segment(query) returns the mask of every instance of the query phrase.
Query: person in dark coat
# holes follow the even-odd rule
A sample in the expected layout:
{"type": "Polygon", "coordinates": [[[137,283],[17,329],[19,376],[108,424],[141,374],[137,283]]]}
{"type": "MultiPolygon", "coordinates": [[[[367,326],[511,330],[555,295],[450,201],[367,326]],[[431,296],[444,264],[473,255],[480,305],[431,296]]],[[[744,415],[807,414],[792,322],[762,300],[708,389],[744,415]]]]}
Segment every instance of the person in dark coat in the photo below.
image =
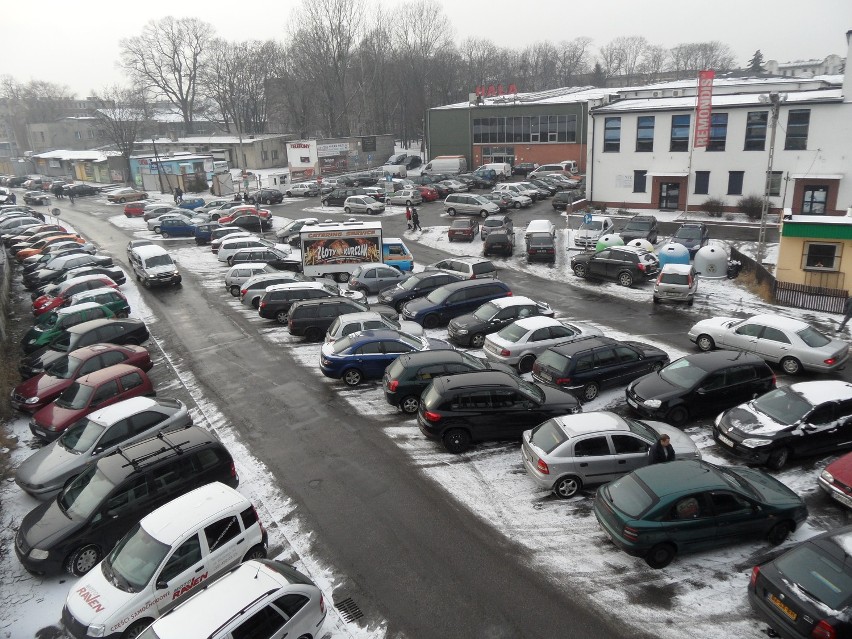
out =
{"type": "Polygon", "coordinates": [[[670,442],[670,437],[666,434],[661,434],[657,442],[652,445],[649,450],[649,464],[661,463],[673,461],[675,460],[675,452],[673,447],[670,442]]]}
{"type": "Polygon", "coordinates": [[[7,199],[6,204],[11,205],[15,205],[16,203],[16,196],[14,193],[10,193],[7,199]]]}
{"type": "Polygon", "coordinates": [[[852,296],[847,298],[844,309],[844,316],[843,320],[839,326],[836,330],[837,332],[841,332],[852,317],[852,296]]]}
{"type": "Polygon", "coordinates": [[[179,186],[174,189],[174,200],[176,205],[180,204],[182,202],[182,198],[183,192],[182,190],[179,186]]]}
{"type": "Polygon", "coordinates": [[[416,208],[412,207],[411,212],[411,222],[412,222],[411,226],[412,230],[418,230],[422,231],[419,222],[419,215],[416,208]]]}

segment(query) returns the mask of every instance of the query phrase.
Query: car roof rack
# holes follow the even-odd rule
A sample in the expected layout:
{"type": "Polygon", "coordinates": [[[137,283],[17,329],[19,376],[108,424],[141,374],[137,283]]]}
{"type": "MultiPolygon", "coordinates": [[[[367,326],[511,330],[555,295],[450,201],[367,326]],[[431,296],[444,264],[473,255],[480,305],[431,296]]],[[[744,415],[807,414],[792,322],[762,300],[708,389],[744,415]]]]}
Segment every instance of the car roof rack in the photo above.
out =
{"type": "MultiPolygon", "coordinates": [[[[184,447],[188,444],[193,444],[188,440],[183,442],[175,443],[168,439],[167,434],[161,431],[155,437],[164,443],[164,446],[156,450],[141,456],[134,458],[128,457],[120,447],[115,452],[121,456],[128,462],[121,467],[126,468],[130,466],[137,470],[148,460],[169,451],[173,452],[177,455],[181,455],[188,451],[184,447]]],[[[149,440],[142,440],[144,441],[133,443],[134,446],[151,441],[149,440]]],[[[190,445],[190,449],[196,447],[190,445]]]]}

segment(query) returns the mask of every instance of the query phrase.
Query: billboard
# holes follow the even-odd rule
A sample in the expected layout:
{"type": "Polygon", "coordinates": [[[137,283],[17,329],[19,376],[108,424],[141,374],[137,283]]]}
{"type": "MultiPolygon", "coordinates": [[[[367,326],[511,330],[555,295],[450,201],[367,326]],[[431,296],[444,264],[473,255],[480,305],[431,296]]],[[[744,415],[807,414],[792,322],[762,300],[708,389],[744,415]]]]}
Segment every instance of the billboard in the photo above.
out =
{"type": "Polygon", "coordinates": [[[311,175],[316,172],[318,158],[316,140],[304,140],[300,141],[287,142],[286,146],[288,165],[292,174],[311,175]]]}
{"type": "Polygon", "coordinates": [[[361,233],[343,232],[336,234],[324,233],[308,234],[302,237],[302,253],[304,266],[316,266],[350,264],[357,264],[367,262],[380,262],[382,254],[381,236],[374,231],[362,231],[361,233]],[[329,235],[338,235],[330,238],[329,235]]]}

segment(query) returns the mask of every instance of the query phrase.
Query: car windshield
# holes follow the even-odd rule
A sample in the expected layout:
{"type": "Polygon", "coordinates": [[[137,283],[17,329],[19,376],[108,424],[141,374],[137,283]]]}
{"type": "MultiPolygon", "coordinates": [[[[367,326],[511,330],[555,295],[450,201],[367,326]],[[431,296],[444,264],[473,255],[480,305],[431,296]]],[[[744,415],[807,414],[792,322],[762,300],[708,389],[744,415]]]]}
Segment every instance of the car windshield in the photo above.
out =
{"type": "MultiPolygon", "coordinates": [[[[848,560],[838,560],[815,544],[806,542],[794,548],[777,559],[774,564],[785,580],[804,592],[808,597],[816,600],[833,611],[845,611],[852,602],[852,573],[845,565],[848,560]]],[[[845,551],[846,545],[840,547],[845,551]]]]}
{"type": "Polygon", "coordinates": [[[592,230],[596,231],[598,230],[602,230],[603,226],[603,222],[596,220],[589,221],[591,222],[581,224],[580,230],[592,230]]]}
{"type": "Polygon", "coordinates": [[[660,277],[660,283],[678,285],[689,285],[689,275],[685,274],[668,272],[663,272],[660,277]]]}
{"type": "Polygon", "coordinates": [[[54,402],[56,406],[62,408],[79,410],[87,406],[94,390],[93,386],[84,385],[74,381],[54,402]]]}
{"type": "Polygon", "coordinates": [[[427,295],[426,299],[433,304],[438,304],[442,303],[449,297],[453,290],[441,287],[436,289],[427,295]]]}
{"type": "Polygon", "coordinates": [[[553,245],[553,241],[549,234],[535,234],[529,237],[529,246],[542,246],[547,247],[553,245]]]}
{"type": "Polygon", "coordinates": [[[498,218],[487,218],[482,224],[483,226],[490,227],[503,227],[503,220],[498,218]]]}
{"type": "Polygon", "coordinates": [[[659,436],[659,433],[645,423],[631,418],[624,418],[630,431],[646,440],[653,442],[657,440],[659,436]]]}
{"type": "Polygon", "coordinates": [[[797,332],[797,335],[810,347],[815,348],[824,346],[830,343],[830,339],[812,327],[808,327],[797,332]]]}
{"type": "Polygon", "coordinates": [[[356,337],[360,332],[356,332],[351,334],[336,341],[333,345],[333,352],[338,354],[350,348],[357,339],[356,337]]]}
{"type": "Polygon", "coordinates": [[[422,341],[418,338],[409,335],[404,333],[399,333],[398,341],[403,343],[415,350],[424,350],[425,339],[422,341]]]}
{"type": "Polygon", "coordinates": [[[70,515],[83,518],[87,518],[95,511],[114,488],[114,484],[99,470],[97,465],[92,465],[71,482],[57,497],[57,502],[62,511],[70,515]]]}
{"type": "Polygon", "coordinates": [[[547,350],[538,357],[537,362],[540,367],[546,367],[554,369],[558,371],[567,371],[569,364],[571,358],[552,350],[547,350]]]}
{"type": "Polygon", "coordinates": [[[516,323],[512,323],[499,331],[497,335],[506,341],[514,343],[517,342],[530,331],[526,328],[520,326],[516,323]]]}
{"type": "Polygon", "coordinates": [[[489,367],[486,362],[478,358],[467,353],[462,351],[458,351],[461,357],[472,369],[479,370],[485,370],[489,367]]]}
{"type": "Polygon", "coordinates": [[[520,390],[540,404],[545,401],[545,396],[543,391],[535,384],[519,379],[518,384],[519,390],[520,390]]]}
{"type": "Polygon", "coordinates": [[[676,361],[662,369],[659,374],[666,381],[682,388],[692,388],[707,375],[707,371],[695,365],[686,357],[676,361]]]}
{"type": "Polygon", "coordinates": [[[625,226],[625,230],[641,231],[645,231],[650,230],[651,226],[650,221],[631,221],[625,226]]]}
{"type": "Polygon", "coordinates": [[[701,235],[701,229],[697,227],[682,227],[675,233],[674,237],[682,239],[695,240],[700,239],[701,235]]]}
{"type": "Polygon", "coordinates": [[[451,228],[464,229],[472,228],[472,224],[470,220],[461,219],[459,220],[452,221],[451,228]]]}
{"type": "Polygon", "coordinates": [[[493,318],[500,310],[498,306],[493,302],[488,302],[477,309],[472,316],[482,321],[487,321],[493,318]]]}
{"type": "Polygon", "coordinates": [[[622,477],[609,484],[604,490],[604,498],[609,500],[612,504],[627,516],[633,518],[637,518],[652,506],[656,499],[647,487],[631,474],[622,477]]]}
{"type": "Polygon", "coordinates": [[[802,420],[813,407],[813,406],[800,395],[794,392],[788,387],[773,389],[752,402],[753,407],[757,410],[783,425],[792,425],[802,420]]]}
{"type": "Polygon", "coordinates": [[[172,265],[173,263],[169,255],[156,255],[145,260],[146,267],[151,267],[172,265]]]}
{"type": "Polygon", "coordinates": [[[85,417],[69,427],[60,437],[59,440],[60,445],[71,453],[81,454],[91,449],[98,440],[105,429],[104,426],[85,417]]]}
{"type": "Polygon", "coordinates": [[[377,199],[376,201],[373,197],[367,196],[363,196],[361,201],[365,204],[372,204],[377,203],[377,199]]]}
{"type": "Polygon", "coordinates": [[[57,351],[66,352],[69,350],[70,343],[71,337],[71,333],[65,332],[55,341],[51,343],[50,348],[57,351]]]}
{"type": "Polygon", "coordinates": [[[737,473],[731,468],[722,467],[718,466],[714,466],[715,469],[726,482],[736,489],[740,489],[749,493],[754,499],[761,499],[760,493],[754,488],[750,482],[737,473]]]}
{"type": "Polygon", "coordinates": [[[155,539],[137,523],[118,543],[112,551],[103,561],[101,567],[104,577],[118,588],[127,592],[139,592],[147,585],[169,551],[171,546],[155,539]]]}
{"type": "Polygon", "coordinates": [[[564,432],[556,420],[550,419],[541,424],[533,429],[530,438],[531,443],[546,453],[550,453],[568,439],[564,432]]]}
{"type": "Polygon", "coordinates": [[[72,375],[78,368],[83,361],[79,359],[71,356],[64,356],[45,368],[46,375],[60,379],[70,379],[72,375]]]}

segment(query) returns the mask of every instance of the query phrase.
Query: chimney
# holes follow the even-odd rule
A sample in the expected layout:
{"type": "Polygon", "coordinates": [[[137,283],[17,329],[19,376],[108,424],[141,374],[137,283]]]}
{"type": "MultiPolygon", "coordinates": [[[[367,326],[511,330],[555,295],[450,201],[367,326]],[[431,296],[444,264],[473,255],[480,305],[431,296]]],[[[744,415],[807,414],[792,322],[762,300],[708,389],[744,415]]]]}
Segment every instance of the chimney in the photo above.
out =
{"type": "Polygon", "coordinates": [[[847,47],[845,69],[842,90],[844,102],[848,103],[852,103],[852,69],[850,69],[850,62],[852,62],[852,30],[846,31],[847,47]]]}

